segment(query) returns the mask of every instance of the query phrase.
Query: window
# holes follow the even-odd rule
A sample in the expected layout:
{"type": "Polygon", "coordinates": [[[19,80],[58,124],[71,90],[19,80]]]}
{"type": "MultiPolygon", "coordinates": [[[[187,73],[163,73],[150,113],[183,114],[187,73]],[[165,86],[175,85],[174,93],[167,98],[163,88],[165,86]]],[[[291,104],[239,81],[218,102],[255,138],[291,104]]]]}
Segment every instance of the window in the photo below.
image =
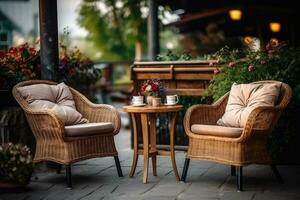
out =
{"type": "Polygon", "coordinates": [[[0,42],[7,42],[8,38],[8,37],[7,33],[0,33],[0,42]]]}
{"type": "Polygon", "coordinates": [[[3,51],[7,51],[8,49],[8,45],[0,45],[0,52],[2,50],[3,51]]]}

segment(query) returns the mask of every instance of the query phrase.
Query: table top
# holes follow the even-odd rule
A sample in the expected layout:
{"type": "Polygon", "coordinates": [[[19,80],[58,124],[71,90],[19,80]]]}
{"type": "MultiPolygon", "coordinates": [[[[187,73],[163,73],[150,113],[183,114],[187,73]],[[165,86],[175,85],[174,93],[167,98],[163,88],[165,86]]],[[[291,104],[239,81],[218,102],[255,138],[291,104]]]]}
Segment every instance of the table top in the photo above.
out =
{"type": "Polygon", "coordinates": [[[181,105],[173,105],[171,106],[163,105],[156,107],[147,105],[143,106],[135,106],[130,105],[126,106],[123,106],[123,110],[126,112],[135,113],[156,113],[173,112],[177,112],[181,110],[183,106],[181,105]]]}

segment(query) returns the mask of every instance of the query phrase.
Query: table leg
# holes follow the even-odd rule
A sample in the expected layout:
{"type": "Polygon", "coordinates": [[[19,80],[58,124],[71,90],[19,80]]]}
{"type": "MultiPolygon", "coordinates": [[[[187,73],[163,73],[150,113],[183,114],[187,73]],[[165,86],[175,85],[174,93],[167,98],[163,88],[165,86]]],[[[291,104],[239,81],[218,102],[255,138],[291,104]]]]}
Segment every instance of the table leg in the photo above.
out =
{"type": "Polygon", "coordinates": [[[148,125],[147,114],[145,113],[141,113],[141,122],[142,126],[143,142],[144,161],[143,174],[143,183],[147,183],[148,174],[149,156],[149,144],[148,125]]]}
{"type": "Polygon", "coordinates": [[[138,158],[138,146],[137,131],[137,127],[135,115],[136,114],[132,113],[130,114],[132,121],[133,135],[134,151],[132,164],[131,169],[129,176],[129,177],[133,177],[134,174],[136,169],[138,158]]]}
{"type": "Polygon", "coordinates": [[[171,158],[173,170],[177,180],[178,181],[180,180],[179,175],[177,169],[175,157],[174,144],[174,138],[175,140],[174,136],[175,132],[176,118],[177,113],[171,113],[170,128],[170,148],[171,158]]]}
{"type": "MultiPolygon", "coordinates": [[[[151,113],[150,116],[150,135],[151,147],[151,151],[153,152],[157,150],[156,147],[156,118],[155,113],[151,113]]],[[[157,155],[155,154],[151,156],[152,161],[153,175],[156,176],[157,176],[157,155]]]]}

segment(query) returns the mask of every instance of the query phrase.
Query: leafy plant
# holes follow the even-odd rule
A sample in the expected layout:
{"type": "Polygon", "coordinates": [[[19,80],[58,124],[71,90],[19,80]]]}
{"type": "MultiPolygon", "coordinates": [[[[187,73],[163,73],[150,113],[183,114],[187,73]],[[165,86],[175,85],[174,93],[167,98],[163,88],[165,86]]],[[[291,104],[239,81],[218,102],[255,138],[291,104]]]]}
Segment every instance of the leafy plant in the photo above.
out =
{"type": "MultiPolygon", "coordinates": [[[[220,67],[217,73],[218,75],[214,77],[209,86],[208,94],[213,96],[215,100],[217,99],[226,93],[234,82],[239,83],[247,83],[262,80],[278,80],[288,84],[297,91],[299,91],[300,83],[298,81],[300,78],[300,68],[298,67],[300,63],[300,48],[290,47],[284,43],[280,44],[276,41],[271,41],[267,45],[265,49],[254,51],[249,48],[243,50],[235,49],[232,50],[227,47],[223,48],[212,56],[212,58],[221,60],[223,63],[220,67]]],[[[294,97],[298,100],[300,100],[299,92],[294,97]]]]}
{"type": "Polygon", "coordinates": [[[32,157],[30,151],[30,149],[26,146],[22,146],[21,144],[17,144],[15,145],[11,143],[8,143],[0,145],[0,181],[2,181],[6,183],[22,185],[25,185],[29,183],[30,178],[33,171],[33,166],[32,157]]]}
{"type": "Polygon", "coordinates": [[[83,55],[78,48],[68,51],[66,46],[62,44],[60,44],[60,48],[59,69],[59,77],[60,81],[64,81],[66,83],[74,86],[79,85],[84,85],[88,86],[94,83],[101,78],[101,70],[96,68],[95,67],[93,62],[88,58],[83,55]]]}
{"type": "Polygon", "coordinates": [[[0,89],[4,89],[11,88],[17,83],[24,80],[33,79],[40,77],[40,70],[39,51],[25,43],[25,44],[15,47],[10,48],[7,52],[0,51],[0,89]]]}
{"type": "Polygon", "coordinates": [[[88,38],[93,41],[95,45],[101,52],[103,57],[110,60],[130,60],[134,58],[135,50],[135,46],[146,46],[147,37],[147,16],[142,11],[147,9],[146,5],[147,1],[143,0],[128,0],[124,1],[110,0],[84,0],[80,6],[78,23],[89,32],[88,38]]]}
{"type": "MultiPolygon", "coordinates": [[[[0,51],[0,89],[10,89],[17,83],[21,81],[33,79],[41,79],[40,61],[40,57],[39,50],[35,48],[31,47],[26,43],[25,44],[15,47],[10,48],[8,52],[4,52],[0,51]]],[[[58,78],[60,82],[62,81],[73,86],[83,85],[88,86],[94,83],[101,78],[101,70],[96,68],[93,62],[88,58],[83,55],[78,48],[68,50],[64,44],[60,44],[59,69],[59,77],[58,78]]]]}
{"type": "MultiPolygon", "coordinates": [[[[267,44],[265,48],[255,51],[252,47],[252,40],[248,40],[248,47],[244,49],[230,49],[229,47],[225,47],[213,54],[204,56],[199,59],[213,59],[221,61],[216,66],[215,75],[210,82],[207,92],[201,99],[188,99],[184,104],[191,105],[194,103],[210,102],[211,99],[216,100],[229,91],[233,83],[248,83],[261,80],[277,80],[286,83],[292,88],[293,92],[292,99],[286,111],[282,115],[273,132],[270,136],[269,143],[269,150],[274,160],[278,160],[282,161],[282,156],[284,151],[295,151],[299,150],[297,142],[297,133],[300,128],[299,120],[300,106],[300,47],[292,47],[285,43],[279,44],[277,40],[272,40],[267,44]]],[[[178,60],[182,57],[189,58],[185,60],[195,60],[200,58],[193,58],[189,56],[178,55],[171,52],[169,52],[165,55],[161,55],[158,57],[162,60],[178,60]]]]}
{"type": "MultiPolygon", "coordinates": [[[[248,83],[261,80],[277,80],[288,84],[293,89],[293,94],[291,102],[286,111],[282,116],[272,134],[269,141],[269,149],[272,156],[276,160],[296,135],[299,126],[297,121],[299,117],[299,113],[296,112],[300,106],[300,47],[292,47],[284,43],[279,44],[276,40],[272,40],[266,45],[265,49],[254,51],[249,48],[243,50],[233,49],[225,47],[210,57],[222,60],[223,63],[210,83],[207,95],[212,96],[216,100],[230,90],[231,86],[234,82],[241,84],[242,83],[248,83]]],[[[251,41],[248,46],[251,47],[251,41]]]]}
{"type": "Polygon", "coordinates": [[[193,58],[190,54],[186,52],[179,54],[177,54],[170,50],[168,50],[166,54],[160,54],[157,56],[157,60],[160,61],[185,61],[192,60],[193,58]]]}

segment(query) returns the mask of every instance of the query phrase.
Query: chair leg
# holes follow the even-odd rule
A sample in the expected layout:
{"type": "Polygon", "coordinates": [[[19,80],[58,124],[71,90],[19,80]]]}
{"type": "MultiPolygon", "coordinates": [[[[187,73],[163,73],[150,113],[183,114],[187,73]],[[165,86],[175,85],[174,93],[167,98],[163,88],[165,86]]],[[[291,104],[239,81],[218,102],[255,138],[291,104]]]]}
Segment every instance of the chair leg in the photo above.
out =
{"type": "Polygon", "coordinates": [[[114,156],[116,166],[118,174],[119,177],[123,177],[123,175],[119,160],[118,156],[114,156]]]}
{"type": "Polygon", "coordinates": [[[240,166],[235,167],[237,168],[237,187],[238,191],[243,191],[243,168],[244,167],[240,166]]]}
{"type": "Polygon", "coordinates": [[[72,188],[72,184],[71,169],[71,164],[69,164],[65,166],[66,168],[66,176],[67,186],[68,188],[72,188]]]}
{"type": "Polygon", "coordinates": [[[59,174],[61,173],[62,165],[60,164],[58,164],[56,168],[56,173],[59,174]]]}
{"type": "Polygon", "coordinates": [[[277,165],[270,165],[271,168],[273,172],[276,177],[276,179],[277,179],[279,183],[283,183],[283,179],[278,170],[276,166],[277,165]]]}
{"type": "Polygon", "coordinates": [[[231,176],[236,176],[236,166],[233,166],[232,164],[231,169],[231,176]]]}
{"type": "Polygon", "coordinates": [[[187,158],[186,157],[183,170],[181,178],[181,181],[185,182],[186,178],[189,165],[190,161],[190,160],[191,159],[187,158]]]}

